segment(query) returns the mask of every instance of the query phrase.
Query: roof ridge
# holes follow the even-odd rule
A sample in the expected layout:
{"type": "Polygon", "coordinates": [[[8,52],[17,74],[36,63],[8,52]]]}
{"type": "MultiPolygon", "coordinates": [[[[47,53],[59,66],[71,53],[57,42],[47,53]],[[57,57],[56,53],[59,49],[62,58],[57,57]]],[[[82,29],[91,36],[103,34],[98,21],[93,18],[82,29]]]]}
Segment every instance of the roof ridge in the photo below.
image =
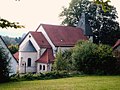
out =
{"type": "MultiPolygon", "coordinates": [[[[37,31],[40,28],[41,25],[45,26],[44,25],[47,25],[47,26],[56,26],[56,27],[71,27],[71,28],[75,28],[75,27],[72,26],[64,26],[64,25],[53,25],[53,24],[40,24],[35,31],[37,31]]],[[[77,28],[77,27],[76,28],[77,28]]]]}

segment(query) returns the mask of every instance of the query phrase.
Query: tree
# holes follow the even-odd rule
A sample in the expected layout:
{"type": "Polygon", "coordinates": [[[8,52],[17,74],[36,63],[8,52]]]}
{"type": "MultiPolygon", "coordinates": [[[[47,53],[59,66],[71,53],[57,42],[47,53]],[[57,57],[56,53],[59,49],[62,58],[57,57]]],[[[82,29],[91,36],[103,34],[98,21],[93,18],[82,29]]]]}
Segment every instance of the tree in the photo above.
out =
{"type": "Polygon", "coordinates": [[[19,25],[19,23],[17,22],[12,22],[12,23],[9,21],[5,19],[0,18],[0,27],[3,28],[9,28],[7,27],[13,28],[17,28],[15,29],[20,28],[24,28],[24,26],[23,25],[19,25]]]}
{"type": "Polygon", "coordinates": [[[64,70],[68,71],[68,72],[73,70],[72,59],[72,55],[73,49],[69,49],[71,50],[65,50],[62,54],[63,59],[65,63],[64,70]]]}
{"type": "Polygon", "coordinates": [[[105,12],[110,10],[110,5],[108,3],[112,1],[108,0],[105,0],[107,1],[101,0],[93,0],[93,3],[94,1],[97,5],[98,4],[102,6],[102,10],[105,12]]]}
{"type": "Polygon", "coordinates": [[[61,12],[59,16],[64,18],[64,20],[62,22],[63,25],[73,26],[77,26],[79,20],[81,16],[81,13],[86,12],[87,8],[87,7],[90,3],[90,1],[86,0],[72,0],[71,3],[70,3],[68,8],[63,7],[63,11],[61,12]]]}
{"type": "MultiPolygon", "coordinates": [[[[104,2],[100,2],[101,4],[97,4],[90,1],[86,0],[72,0],[71,3],[70,3],[68,8],[66,8],[64,7],[62,12],[60,13],[60,17],[62,17],[65,19],[62,22],[62,24],[76,27],[79,21],[80,16],[81,18],[81,13],[87,13],[89,17],[89,23],[92,29],[94,36],[94,41],[95,43],[99,43],[111,45],[115,45],[114,44],[118,38],[120,38],[120,36],[119,37],[118,33],[120,34],[119,25],[119,23],[115,20],[117,19],[117,15],[116,8],[113,6],[107,6],[108,0],[105,5],[102,5],[102,3],[106,3],[104,2]],[[104,11],[103,8],[106,8],[109,7],[109,10],[104,11]],[[103,7],[104,6],[106,7],[103,7]]],[[[97,1],[99,1],[97,0],[95,0],[97,1]]],[[[100,1],[102,0],[99,0],[100,1]]]]}
{"type": "Polygon", "coordinates": [[[106,45],[102,45],[101,43],[98,47],[99,63],[99,65],[98,65],[100,72],[101,70],[103,74],[120,74],[120,72],[117,72],[116,66],[117,60],[113,55],[112,51],[113,53],[113,50],[110,46],[106,45]]]}
{"type": "Polygon", "coordinates": [[[56,55],[55,61],[53,65],[53,69],[57,71],[67,70],[64,68],[66,67],[66,63],[64,59],[63,58],[61,49],[56,55]]]}
{"type": "Polygon", "coordinates": [[[9,49],[12,54],[16,54],[14,53],[18,52],[18,48],[19,50],[18,45],[11,45],[7,47],[9,48],[9,49]]]}
{"type": "Polygon", "coordinates": [[[5,52],[7,51],[3,50],[5,49],[0,46],[0,83],[8,81],[9,79],[10,68],[9,64],[10,58],[8,57],[8,53],[5,52]]]}
{"type": "MultiPolygon", "coordinates": [[[[10,65],[9,67],[10,62],[9,64],[10,61],[10,58],[8,54],[4,49],[4,47],[3,49],[1,45],[0,48],[0,83],[3,82],[4,82],[8,81],[10,77],[9,78],[10,69],[10,65]]],[[[12,23],[7,20],[0,18],[0,27],[3,28],[10,28],[8,27],[13,28],[11,27],[16,28],[25,28],[23,27],[25,26],[19,25],[19,23],[12,22],[14,23],[12,23]]]]}
{"type": "Polygon", "coordinates": [[[72,58],[73,62],[73,63],[75,70],[89,74],[91,74],[95,73],[95,70],[93,69],[95,69],[97,65],[95,64],[97,64],[96,61],[97,63],[96,59],[97,61],[96,55],[97,53],[96,48],[97,50],[97,45],[94,44],[87,41],[88,42],[81,41],[77,43],[73,50],[72,58]]]}
{"type": "Polygon", "coordinates": [[[82,72],[86,74],[106,74],[104,75],[109,74],[113,74],[117,73],[114,71],[116,71],[115,67],[116,69],[116,63],[117,61],[115,57],[113,57],[112,50],[112,48],[110,46],[106,45],[101,45],[103,44],[97,45],[88,41],[81,41],[77,43],[73,50],[72,57],[73,63],[75,70],[82,72]]]}

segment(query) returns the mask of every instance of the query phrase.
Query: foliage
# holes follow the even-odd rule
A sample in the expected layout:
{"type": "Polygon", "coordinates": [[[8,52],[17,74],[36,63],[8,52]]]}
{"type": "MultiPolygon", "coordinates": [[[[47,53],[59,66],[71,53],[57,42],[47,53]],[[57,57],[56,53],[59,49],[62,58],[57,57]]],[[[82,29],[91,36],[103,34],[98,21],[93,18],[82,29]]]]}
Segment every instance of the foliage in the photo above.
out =
{"type": "Polygon", "coordinates": [[[14,53],[18,52],[18,48],[19,50],[18,45],[11,45],[7,47],[9,48],[9,49],[12,54],[16,54],[14,53]]]}
{"type": "MultiPolygon", "coordinates": [[[[10,67],[9,64],[11,58],[9,58],[8,54],[0,45],[0,82],[5,82],[9,80],[10,67]]],[[[16,24],[16,22],[12,22],[12,23],[9,21],[5,19],[1,18],[0,19],[0,28],[6,28],[6,29],[10,27],[11,28],[16,28],[14,29],[20,28],[24,28],[24,26],[23,25],[19,25],[18,21],[16,24]]]]}
{"type": "Polygon", "coordinates": [[[75,71],[81,72],[81,74],[88,74],[107,75],[116,74],[120,74],[117,69],[119,68],[116,65],[117,61],[115,57],[113,57],[112,50],[112,48],[110,46],[101,44],[98,45],[88,41],[79,41],[75,46],[73,49],[64,51],[65,52],[58,52],[55,60],[54,66],[54,70],[58,71],[65,70],[68,72],[75,71]]]}
{"type": "Polygon", "coordinates": [[[19,25],[18,21],[16,24],[16,22],[12,22],[12,23],[9,21],[5,19],[0,18],[0,27],[3,28],[9,28],[7,27],[13,28],[17,28],[15,29],[20,28],[24,28],[24,26],[23,25],[19,25]]]}
{"type": "Polygon", "coordinates": [[[63,78],[72,76],[74,74],[69,74],[68,72],[64,71],[50,71],[52,72],[48,72],[36,74],[29,73],[21,75],[18,74],[14,75],[11,76],[11,81],[18,81],[31,80],[41,80],[52,79],[63,78]]]}
{"type": "Polygon", "coordinates": [[[66,64],[64,69],[63,70],[69,71],[67,72],[73,71],[72,68],[73,70],[72,59],[72,55],[73,49],[69,49],[71,50],[65,50],[62,54],[62,58],[63,56],[64,61],[66,64]]]}
{"type": "Polygon", "coordinates": [[[86,12],[87,8],[87,7],[90,3],[90,1],[86,0],[72,0],[71,3],[70,3],[68,8],[63,7],[63,11],[61,12],[59,16],[64,18],[64,21],[63,19],[62,24],[70,26],[77,26],[79,20],[81,16],[81,13],[86,12]]]}
{"type": "Polygon", "coordinates": [[[116,67],[117,59],[113,56],[112,52],[112,48],[109,46],[100,44],[98,48],[99,62],[98,70],[99,68],[103,73],[104,74],[120,74],[120,71],[119,73],[117,72],[116,71],[116,67]]]}
{"type": "Polygon", "coordinates": [[[95,73],[95,70],[93,69],[95,69],[97,65],[95,64],[97,64],[97,60],[94,58],[98,58],[96,54],[97,54],[97,50],[96,52],[97,48],[97,45],[93,44],[89,42],[80,41],[80,43],[79,41],[73,50],[73,54],[72,55],[74,67],[77,71],[79,71],[90,74],[91,73],[95,73]]]}
{"type": "Polygon", "coordinates": [[[102,11],[103,9],[105,13],[106,12],[110,10],[110,5],[108,3],[112,1],[108,0],[105,0],[107,1],[101,0],[92,0],[97,4],[98,4],[102,6],[102,11]]]}
{"type": "Polygon", "coordinates": [[[9,80],[10,66],[9,67],[10,58],[8,56],[8,52],[7,54],[1,46],[0,47],[0,83],[5,82],[9,80]]]}
{"type": "Polygon", "coordinates": [[[115,45],[114,44],[119,37],[120,39],[119,33],[120,35],[119,25],[117,21],[116,22],[117,16],[116,8],[114,6],[110,6],[109,4],[108,8],[109,6],[109,10],[105,11],[102,9],[108,7],[106,6],[109,1],[103,2],[103,0],[94,0],[96,1],[96,3],[90,2],[92,1],[84,0],[72,0],[71,3],[70,3],[68,8],[66,8],[64,7],[62,12],[60,13],[60,17],[64,17],[63,18],[62,24],[72,26],[77,26],[79,20],[81,16],[81,13],[87,13],[89,17],[89,23],[92,29],[94,36],[94,41],[95,43],[99,43],[111,45],[115,45]],[[104,4],[106,5],[101,5],[103,3],[104,4]],[[101,1],[99,2],[97,1],[101,1]],[[99,3],[100,3],[101,3],[100,5],[99,3]],[[106,7],[103,7],[104,6],[106,7]]]}
{"type": "Polygon", "coordinates": [[[104,45],[100,44],[102,45],[97,45],[87,41],[88,42],[84,41],[79,41],[81,42],[78,42],[73,50],[73,52],[72,57],[75,70],[83,72],[87,74],[106,74],[104,75],[111,74],[115,74],[115,69],[116,59],[113,57],[112,52],[112,48],[110,46],[104,45]]]}
{"type": "Polygon", "coordinates": [[[56,55],[55,61],[53,65],[53,69],[58,71],[65,70],[66,66],[66,62],[63,57],[62,54],[61,48],[60,50],[56,55]]]}

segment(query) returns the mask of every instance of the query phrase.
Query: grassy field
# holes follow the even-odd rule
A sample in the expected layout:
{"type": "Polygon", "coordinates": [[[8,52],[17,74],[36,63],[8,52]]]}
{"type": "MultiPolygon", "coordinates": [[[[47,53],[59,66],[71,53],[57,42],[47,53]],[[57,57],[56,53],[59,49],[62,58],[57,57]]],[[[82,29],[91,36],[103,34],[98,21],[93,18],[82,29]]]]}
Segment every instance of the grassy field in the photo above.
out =
{"type": "Polygon", "coordinates": [[[78,77],[64,78],[60,79],[44,80],[27,81],[13,82],[8,83],[0,84],[0,90],[120,90],[120,76],[80,76],[78,77]]]}

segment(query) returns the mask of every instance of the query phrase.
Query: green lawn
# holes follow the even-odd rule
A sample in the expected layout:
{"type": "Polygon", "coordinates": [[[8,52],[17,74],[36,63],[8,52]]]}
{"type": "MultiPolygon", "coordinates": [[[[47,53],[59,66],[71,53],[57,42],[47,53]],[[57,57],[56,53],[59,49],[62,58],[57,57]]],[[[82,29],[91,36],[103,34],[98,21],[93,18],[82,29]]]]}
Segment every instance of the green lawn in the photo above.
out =
{"type": "Polygon", "coordinates": [[[14,82],[8,83],[0,84],[0,90],[120,90],[120,76],[80,76],[78,77],[64,78],[60,79],[44,80],[27,81],[14,82]]]}

